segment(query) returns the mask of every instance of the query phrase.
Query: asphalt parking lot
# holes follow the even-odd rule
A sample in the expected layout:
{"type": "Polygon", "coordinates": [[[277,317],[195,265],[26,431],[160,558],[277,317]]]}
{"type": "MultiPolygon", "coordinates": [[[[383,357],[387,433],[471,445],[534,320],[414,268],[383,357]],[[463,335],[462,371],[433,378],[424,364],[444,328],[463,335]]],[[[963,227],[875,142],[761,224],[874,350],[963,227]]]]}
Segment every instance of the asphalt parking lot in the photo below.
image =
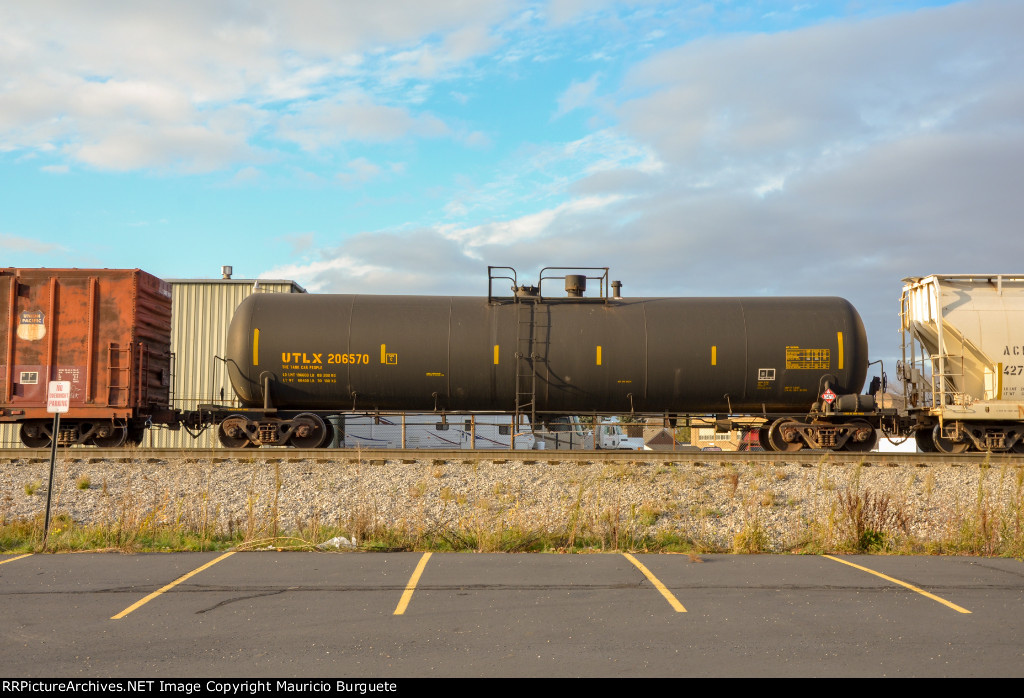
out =
{"type": "Polygon", "coordinates": [[[1,555],[0,568],[4,632],[0,636],[0,675],[8,678],[116,676],[209,677],[306,676],[1021,676],[1024,672],[1024,563],[1011,559],[951,557],[583,554],[577,555],[292,553],[235,553],[1,555]]]}

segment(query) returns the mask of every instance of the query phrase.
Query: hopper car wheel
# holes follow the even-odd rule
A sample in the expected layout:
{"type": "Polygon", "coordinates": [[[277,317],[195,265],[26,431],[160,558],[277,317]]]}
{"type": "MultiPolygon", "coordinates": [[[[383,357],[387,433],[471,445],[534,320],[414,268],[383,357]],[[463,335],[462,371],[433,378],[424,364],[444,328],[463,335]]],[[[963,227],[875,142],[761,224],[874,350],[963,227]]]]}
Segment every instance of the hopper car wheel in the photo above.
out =
{"type": "Polygon", "coordinates": [[[242,448],[255,447],[256,445],[250,441],[246,434],[246,426],[249,421],[247,417],[235,414],[230,416],[221,423],[218,428],[218,439],[225,448],[242,448]]]}
{"type": "Polygon", "coordinates": [[[791,420],[778,420],[771,425],[768,434],[768,440],[772,450],[783,452],[792,452],[797,451],[803,448],[804,442],[793,427],[799,426],[799,422],[791,420]],[[787,434],[793,440],[786,440],[787,434]]]}
{"type": "Polygon", "coordinates": [[[330,443],[329,428],[322,418],[315,414],[309,413],[302,413],[293,420],[296,424],[288,443],[292,446],[305,449],[312,448],[319,448],[330,443]]]}
{"type": "Polygon", "coordinates": [[[934,444],[937,451],[946,454],[958,454],[966,452],[970,445],[969,441],[956,442],[941,435],[941,426],[935,425],[932,434],[934,444]]]}
{"type": "Polygon", "coordinates": [[[51,445],[51,438],[46,432],[42,423],[37,421],[35,422],[27,422],[22,424],[19,433],[20,440],[27,448],[43,448],[51,445]]]}
{"type": "Polygon", "coordinates": [[[876,445],[878,440],[877,435],[874,429],[870,424],[863,420],[857,420],[849,423],[856,431],[847,440],[844,445],[844,450],[854,452],[867,452],[872,450],[876,445]],[[857,440],[857,436],[867,437],[862,440],[857,440]]]}
{"type": "Polygon", "coordinates": [[[96,446],[102,448],[117,448],[121,446],[126,442],[127,436],[127,427],[123,425],[113,425],[110,434],[106,436],[93,436],[91,442],[96,446]]]}

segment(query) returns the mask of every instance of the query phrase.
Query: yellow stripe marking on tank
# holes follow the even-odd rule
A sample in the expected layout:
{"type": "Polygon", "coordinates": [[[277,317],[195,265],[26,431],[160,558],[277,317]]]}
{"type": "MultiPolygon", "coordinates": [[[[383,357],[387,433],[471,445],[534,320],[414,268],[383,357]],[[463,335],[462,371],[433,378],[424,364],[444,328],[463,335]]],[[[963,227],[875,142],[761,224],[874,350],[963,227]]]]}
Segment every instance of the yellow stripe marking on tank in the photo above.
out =
{"type": "Polygon", "coordinates": [[[495,365],[499,365],[499,345],[495,344],[493,351],[493,361],[495,365]]]}
{"type": "Polygon", "coordinates": [[[711,351],[711,365],[713,366],[717,365],[717,346],[712,344],[711,351]]]}
{"type": "Polygon", "coordinates": [[[253,366],[258,366],[258,354],[259,332],[259,328],[254,328],[253,337],[253,366]]]}
{"type": "Polygon", "coordinates": [[[837,359],[838,367],[837,365],[838,370],[842,370],[844,367],[844,356],[843,335],[842,331],[837,333],[838,347],[838,355],[837,359]]]}
{"type": "Polygon", "coordinates": [[[997,377],[997,393],[995,399],[999,400],[1003,399],[1002,395],[1003,387],[1002,374],[1003,376],[1003,365],[1000,361],[997,365],[998,374],[997,377]]]}
{"type": "Polygon", "coordinates": [[[381,364],[386,364],[386,345],[381,343],[380,348],[380,360],[381,364]]]}
{"type": "Polygon", "coordinates": [[[600,366],[602,363],[602,348],[599,344],[596,347],[596,365],[600,366]]]}

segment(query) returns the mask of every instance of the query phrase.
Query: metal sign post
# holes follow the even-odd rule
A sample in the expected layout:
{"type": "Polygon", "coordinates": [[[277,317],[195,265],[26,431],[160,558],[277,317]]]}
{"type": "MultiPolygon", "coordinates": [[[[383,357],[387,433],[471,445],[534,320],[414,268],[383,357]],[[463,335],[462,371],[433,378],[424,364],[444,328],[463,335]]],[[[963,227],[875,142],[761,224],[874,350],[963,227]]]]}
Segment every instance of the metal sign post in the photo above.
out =
{"type": "Polygon", "coordinates": [[[71,381],[50,381],[48,385],[47,402],[47,412],[54,414],[54,418],[51,436],[51,447],[49,481],[47,488],[47,497],[44,524],[42,550],[45,551],[47,545],[50,523],[52,496],[55,472],[56,453],[59,431],[60,414],[69,411],[71,381]]]}

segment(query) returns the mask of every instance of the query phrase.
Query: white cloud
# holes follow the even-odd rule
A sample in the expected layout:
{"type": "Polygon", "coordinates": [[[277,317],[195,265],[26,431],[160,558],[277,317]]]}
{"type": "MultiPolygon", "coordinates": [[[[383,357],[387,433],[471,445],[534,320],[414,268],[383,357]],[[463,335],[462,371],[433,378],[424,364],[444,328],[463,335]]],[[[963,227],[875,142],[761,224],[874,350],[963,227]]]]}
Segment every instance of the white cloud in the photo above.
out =
{"type": "Polygon", "coordinates": [[[472,3],[463,0],[412,1],[360,6],[357,12],[349,4],[315,0],[273,0],[255,5],[181,0],[172,4],[145,2],[86,5],[72,0],[0,5],[0,151],[57,149],[73,159],[107,169],[171,168],[194,172],[252,164],[261,159],[257,142],[268,130],[311,150],[333,146],[350,139],[387,141],[407,136],[436,136],[449,132],[441,118],[429,114],[416,114],[357,87],[354,93],[362,96],[347,102],[336,95],[353,94],[353,85],[377,90],[391,84],[411,105],[425,96],[425,86],[406,82],[450,75],[460,64],[489,49],[498,41],[491,29],[510,12],[506,2],[472,3]]]}
{"type": "Polygon", "coordinates": [[[599,81],[599,76],[595,74],[585,81],[581,82],[574,80],[566,90],[559,96],[557,101],[558,107],[554,116],[556,119],[572,111],[586,106],[591,102],[599,81]]]}
{"type": "Polygon", "coordinates": [[[257,157],[241,135],[218,132],[200,125],[187,125],[158,128],[148,128],[133,125],[99,135],[90,141],[68,147],[68,151],[74,154],[75,159],[99,168],[117,170],[132,170],[145,168],[176,169],[192,172],[204,172],[226,168],[238,160],[251,160],[257,157]]]}
{"type": "Polygon", "coordinates": [[[556,223],[562,229],[568,228],[565,219],[582,214],[593,213],[621,200],[619,196],[608,196],[602,197],[592,196],[572,200],[551,209],[541,211],[510,220],[494,222],[466,228],[462,228],[451,225],[439,226],[439,232],[446,238],[459,242],[468,250],[487,245],[513,245],[543,237],[553,237],[560,234],[560,229],[556,227],[556,223]]]}
{"type": "Polygon", "coordinates": [[[1023,54],[1014,26],[1024,21],[1024,4],[1000,2],[962,4],[867,20],[831,23],[772,35],[731,36],[695,41],[659,54],[634,68],[625,84],[625,94],[641,92],[643,96],[626,98],[616,112],[623,120],[621,131],[647,144],[678,172],[691,172],[691,183],[712,181],[754,191],[769,182],[840,166],[864,149],[924,133],[959,129],[983,112],[1005,124],[1024,93],[1018,76],[1023,54]],[[1002,115],[992,115],[993,96],[1002,101],[1011,96],[1002,115]]]}
{"type": "Polygon", "coordinates": [[[437,137],[448,135],[449,129],[442,120],[429,114],[415,115],[405,108],[377,104],[361,95],[347,95],[341,99],[304,104],[299,112],[282,118],[277,133],[278,138],[296,143],[306,150],[313,152],[349,141],[370,142],[388,142],[412,136],[437,137]]]}
{"type": "Polygon", "coordinates": [[[327,280],[317,280],[326,274],[339,271],[356,278],[381,271],[379,268],[362,264],[348,256],[340,256],[329,259],[304,263],[280,265],[258,275],[259,279],[285,279],[296,280],[308,290],[313,292],[329,290],[327,280]]]}
{"type": "Polygon", "coordinates": [[[335,177],[340,181],[346,184],[350,184],[360,182],[366,182],[379,176],[381,172],[381,168],[377,165],[364,158],[357,158],[347,163],[347,171],[339,172],[335,177]]]}
{"type": "Polygon", "coordinates": [[[12,235],[0,233],[0,247],[9,253],[12,252],[25,252],[35,254],[43,254],[62,253],[67,252],[67,249],[60,245],[51,243],[46,243],[33,239],[12,235]]]}
{"type": "Polygon", "coordinates": [[[618,93],[620,124],[572,141],[525,148],[493,169],[501,174],[486,182],[468,179],[443,210],[448,219],[425,230],[365,233],[324,256],[343,255],[373,272],[321,275],[324,290],[371,288],[379,292],[481,292],[485,264],[514,266],[527,281],[532,270],[549,264],[610,265],[629,295],[842,295],[854,302],[865,319],[874,357],[895,357],[900,279],[913,274],[1004,271],[1024,254],[1024,203],[1017,190],[1019,163],[1023,160],[1024,52],[1014,30],[1024,19],[1024,5],[999,2],[978,2],[761,36],[739,36],[696,42],[655,56],[636,69],[618,93]],[[437,270],[431,282],[423,268],[437,270]]]}
{"type": "Polygon", "coordinates": [[[480,263],[468,256],[453,242],[431,230],[418,229],[405,231],[385,231],[359,234],[348,239],[340,247],[322,250],[316,259],[308,259],[298,263],[280,266],[261,274],[261,278],[294,278],[309,290],[326,292],[444,294],[479,292],[485,282],[477,281],[475,289],[472,277],[479,275],[480,263]]]}

